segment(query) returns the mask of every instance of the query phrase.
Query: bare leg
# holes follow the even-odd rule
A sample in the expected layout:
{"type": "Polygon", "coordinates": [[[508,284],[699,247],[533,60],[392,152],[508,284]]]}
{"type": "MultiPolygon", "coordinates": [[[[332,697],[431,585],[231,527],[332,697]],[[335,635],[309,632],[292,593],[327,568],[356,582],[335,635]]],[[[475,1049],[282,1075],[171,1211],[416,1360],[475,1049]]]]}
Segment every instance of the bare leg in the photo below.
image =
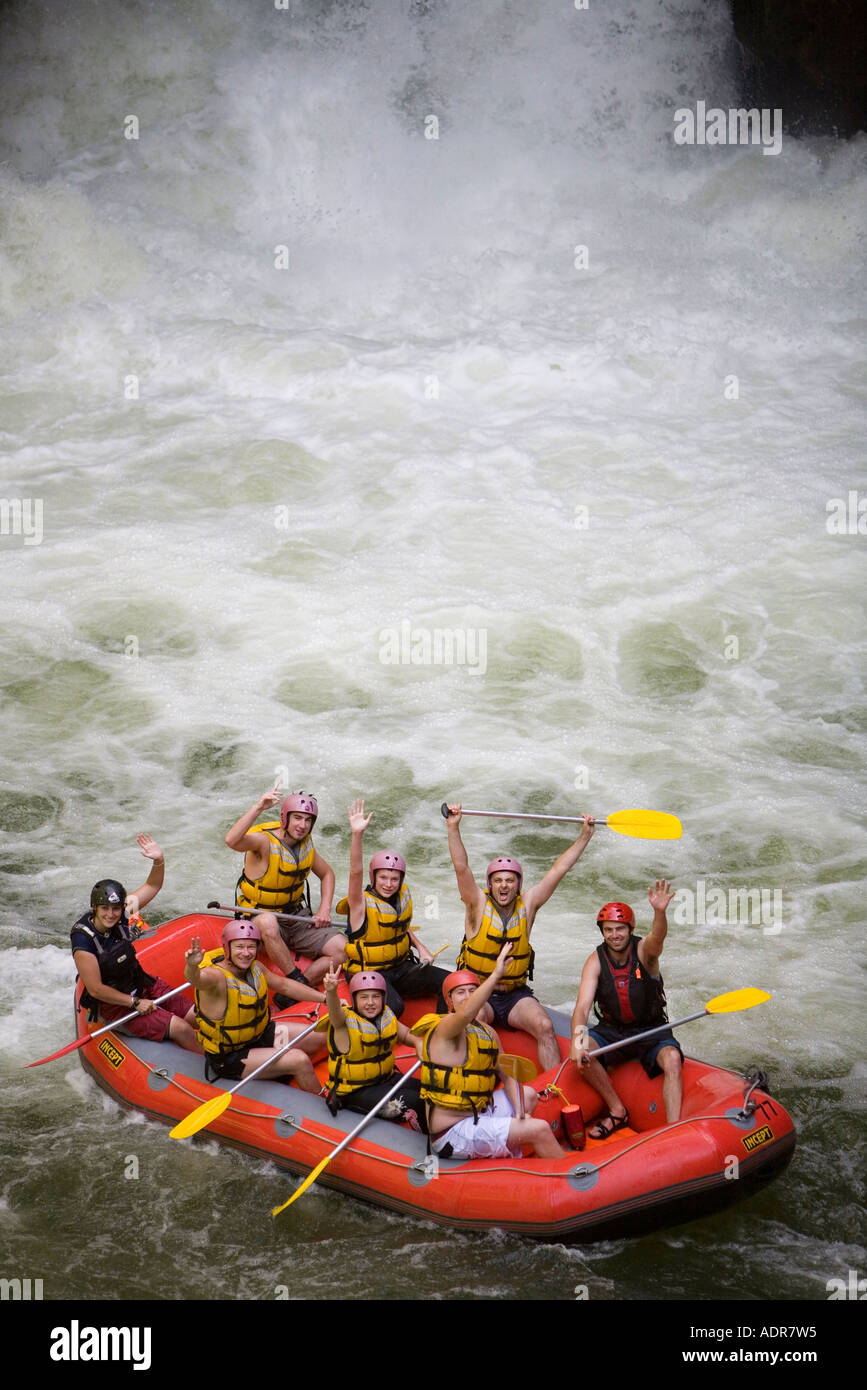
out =
{"type": "Polygon", "coordinates": [[[663,1088],[663,1098],[667,1123],[674,1124],[680,1120],[683,1093],[681,1056],[676,1047],[668,1046],[657,1055],[657,1063],[664,1073],[663,1088]]]}
{"type": "Polygon", "coordinates": [[[190,1013],[184,1020],[174,1014],[169,1022],[168,1036],[171,1041],[192,1052],[202,1054],[204,1050],[199,1040],[198,1033],[190,1021],[190,1013]]]}
{"type": "Polygon", "coordinates": [[[316,985],[321,981],[328,970],[344,963],[346,940],[342,934],[336,934],[325,942],[323,955],[309,965],[304,973],[311,985],[316,985]]]}
{"type": "MultiPolygon", "coordinates": [[[[275,1027],[275,1045],[277,1050],[286,1045],[309,1026],[309,1022],[303,1021],[285,1020],[275,1027]]],[[[325,1054],[327,1050],[327,1039],[324,1032],[310,1034],[297,1043],[297,1050],[303,1051],[312,1058],[317,1059],[325,1054]]]]}
{"type": "MultiPolygon", "coordinates": [[[[585,1066],[579,1068],[579,1075],[595,1090],[601,1095],[607,1106],[610,1114],[616,1118],[625,1117],[627,1113],[625,1106],[619,1097],[604,1068],[600,1062],[593,1060],[591,1055],[585,1066]]],[[[596,1049],[597,1044],[591,1040],[592,1051],[596,1049]]],[[[591,1133],[591,1137],[605,1137],[591,1133]]]]}
{"type": "Polygon", "coordinates": [[[534,1155],[545,1158],[561,1158],[565,1151],[557,1141],[549,1126],[545,1121],[526,1118],[522,1120],[515,1119],[510,1123],[508,1134],[509,1145],[529,1144],[533,1147],[534,1155]]]}
{"type": "MultiPolygon", "coordinates": [[[[276,1077],[289,1076],[301,1089],[318,1095],[321,1088],[309,1057],[300,1048],[294,1048],[279,1057],[261,1074],[265,1077],[276,1077]]],[[[244,1062],[244,1077],[267,1061],[276,1051],[272,1048],[259,1048],[250,1050],[244,1062]]]]}
{"type": "Polygon", "coordinates": [[[547,1071],[560,1063],[560,1053],[553,1026],[549,1017],[537,1000],[529,998],[524,998],[517,1002],[508,1015],[507,1021],[509,1027],[527,1032],[536,1039],[539,1067],[541,1071],[547,1071]]]}
{"type": "Polygon", "coordinates": [[[286,975],[291,975],[296,967],[296,963],[289,949],[283,940],[276,917],[270,913],[262,913],[255,920],[262,936],[267,954],[273,963],[286,975]]]}

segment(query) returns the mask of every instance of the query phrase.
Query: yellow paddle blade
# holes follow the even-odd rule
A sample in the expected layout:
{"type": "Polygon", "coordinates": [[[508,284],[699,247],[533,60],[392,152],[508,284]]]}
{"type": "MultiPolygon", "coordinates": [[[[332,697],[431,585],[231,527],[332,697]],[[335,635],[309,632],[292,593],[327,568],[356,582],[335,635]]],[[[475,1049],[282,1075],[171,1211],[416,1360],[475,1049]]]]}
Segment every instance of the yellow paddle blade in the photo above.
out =
{"type": "Polygon", "coordinates": [[[682,835],[682,825],[678,818],[671,814],[642,809],[628,809],[609,814],[606,819],[607,826],[621,834],[636,838],[660,840],[667,839],[679,839],[682,835]]]}
{"type": "Polygon", "coordinates": [[[278,1215],[298,1198],[314,1183],[316,1179],[328,1164],[334,1155],[329,1153],[311,1172],[288,1200],[281,1205],[273,1209],[271,1213],[273,1218],[278,1215]]]}
{"type": "Polygon", "coordinates": [[[767,1001],[773,996],[756,988],[750,987],[720,995],[708,1001],[705,1007],[707,1012],[711,1014],[733,1012],[747,1009],[767,1001]]]}
{"type": "Polygon", "coordinates": [[[192,1136],[204,1128],[227,1109],[231,1100],[231,1092],[225,1092],[206,1102],[193,1111],[170,1131],[170,1137],[174,1139],[181,1139],[192,1136]]]}
{"type": "Polygon", "coordinates": [[[499,1053],[498,1065],[509,1071],[516,1081],[523,1084],[532,1082],[538,1074],[538,1069],[530,1059],[514,1054],[499,1053]]]}
{"type": "Polygon", "coordinates": [[[421,1035],[425,1034],[437,1025],[446,1015],[434,1013],[429,1013],[420,1017],[409,1029],[410,1033],[414,1035],[421,1035]]]}

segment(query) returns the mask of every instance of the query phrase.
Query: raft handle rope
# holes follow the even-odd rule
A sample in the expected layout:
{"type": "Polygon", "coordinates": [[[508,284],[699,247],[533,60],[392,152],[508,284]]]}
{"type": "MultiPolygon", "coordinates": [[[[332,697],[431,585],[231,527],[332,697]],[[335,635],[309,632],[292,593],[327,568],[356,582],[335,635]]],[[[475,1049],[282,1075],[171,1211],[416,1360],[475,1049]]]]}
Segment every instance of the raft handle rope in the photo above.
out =
{"type": "MultiPolygon", "coordinates": [[[[534,1166],[531,1170],[514,1162],[498,1164],[496,1168],[484,1167],[470,1160],[456,1163],[454,1167],[438,1166],[439,1178],[454,1176],[482,1178],[494,1172],[508,1172],[526,1178],[559,1178],[567,1180],[575,1174],[575,1166],[558,1170],[543,1170],[534,1166]]],[[[597,1149],[588,1151],[589,1156],[579,1164],[579,1168],[590,1161],[598,1172],[659,1135],[661,1129],[655,1129],[644,1134],[636,1136],[635,1141],[615,1154],[596,1160],[597,1149]]],[[[298,1132],[336,1147],[338,1142],[304,1127],[304,1116],[300,1121],[289,1112],[282,1112],[276,1116],[276,1120],[294,1128],[298,1132]]],[[[180,1082],[175,1074],[169,1075],[164,1068],[159,1068],[139,1058],[148,1071],[165,1079],[193,1100],[201,1099],[180,1082]]],[[[417,1164],[386,1157],[376,1153],[368,1153],[366,1157],[384,1165],[409,1171],[417,1164]]],[[[693,1116],[663,1128],[670,1129],[710,1120],[725,1120],[725,1113],[717,1113],[693,1116]]],[[[244,1110],[245,1118],[275,1120],[274,1110],[262,1111],[244,1110]]],[[[271,1153],[270,1160],[280,1164],[280,1157],[271,1153]]],[[[317,1125],[326,1122],[316,1120],[317,1125]]]]}
{"type": "Polygon", "coordinates": [[[754,1091],[759,1088],[767,1092],[769,1084],[768,1074],[761,1069],[756,1067],[748,1070],[744,1077],[745,1086],[743,1106],[739,1114],[740,1118],[746,1119],[753,1115],[757,1108],[761,1108],[751,1099],[754,1091]]]}

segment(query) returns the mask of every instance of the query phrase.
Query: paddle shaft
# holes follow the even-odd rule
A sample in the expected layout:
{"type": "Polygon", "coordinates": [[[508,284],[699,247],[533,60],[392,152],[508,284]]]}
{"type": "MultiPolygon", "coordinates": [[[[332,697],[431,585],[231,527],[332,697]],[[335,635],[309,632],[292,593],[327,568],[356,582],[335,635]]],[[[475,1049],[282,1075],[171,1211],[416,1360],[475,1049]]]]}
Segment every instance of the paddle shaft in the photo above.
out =
{"type": "MultiPolygon", "coordinates": [[[[558,822],[584,825],[585,817],[573,817],[499,811],[479,810],[473,810],[462,808],[462,816],[469,816],[518,819],[536,821],[554,821],[558,822]]],[[[442,803],[441,812],[445,820],[449,814],[447,803],[442,803]]],[[[595,819],[595,826],[607,826],[607,821],[602,819],[595,819]]]]}
{"type": "Polygon", "coordinates": [[[378,1113],[397,1093],[405,1083],[422,1065],[423,1058],[418,1058],[414,1065],[403,1074],[397,1082],[377,1104],[328,1156],[318,1165],[297,1190],[282,1206],[272,1211],[272,1216],[276,1216],[289,1205],[307,1189],[342,1150],[346,1148],[363,1130],[378,1113]]]}
{"type": "Polygon", "coordinates": [[[587,1055],[589,1059],[593,1060],[604,1054],[639,1041],[645,1040],[687,1023],[706,1016],[710,1016],[710,1010],[704,1009],[703,1010],[670,1023],[665,1023],[659,1026],[641,1033],[604,1046],[595,1050],[587,1055]]]}
{"type": "MultiPolygon", "coordinates": [[[[126,1015],[94,1031],[66,1046],[61,1050],[42,1059],[26,1064],[25,1068],[42,1064],[68,1054],[89,1042],[133,1019],[141,1016],[137,1010],[133,1010],[126,1015]]],[[[160,996],[158,1000],[153,1001],[159,1008],[160,1002],[192,987],[186,982],[160,996]]]]}
{"type": "MultiPolygon", "coordinates": [[[[271,913],[279,922],[296,923],[312,923],[314,919],[309,915],[293,915],[276,912],[271,909],[262,909],[242,907],[231,907],[215,904],[209,904],[206,912],[216,915],[234,917],[238,915],[245,916],[255,916],[264,913],[271,913]]],[[[344,932],[347,924],[328,921],[324,925],[333,928],[337,931],[344,932]]]]}

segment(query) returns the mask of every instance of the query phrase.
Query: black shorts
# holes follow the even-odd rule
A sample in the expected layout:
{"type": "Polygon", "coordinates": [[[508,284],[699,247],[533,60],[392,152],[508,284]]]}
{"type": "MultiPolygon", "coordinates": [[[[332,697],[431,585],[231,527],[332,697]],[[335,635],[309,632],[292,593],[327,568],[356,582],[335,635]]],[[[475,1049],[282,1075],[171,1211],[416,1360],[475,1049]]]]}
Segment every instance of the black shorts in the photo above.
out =
{"type": "MultiPolygon", "coordinates": [[[[599,1059],[601,1065],[612,1064],[634,1059],[640,1060],[647,1075],[651,1079],[662,1073],[657,1060],[658,1055],[665,1047],[674,1046],[683,1058],[682,1049],[669,1028],[667,1031],[643,1042],[625,1045],[599,1059]]],[[[590,1036],[601,1046],[620,1041],[630,1036],[630,1031],[613,1024],[598,1022],[589,1028],[590,1036]]],[[[647,1025],[632,1031],[645,1031],[647,1025]]]]}
{"type": "MultiPolygon", "coordinates": [[[[378,1104],[396,1084],[399,1078],[395,1071],[387,1077],[344,1094],[334,1096],[333,1102],[337,1109],[345,1108],[365,1115],[378,1104]]],[[[424,1103],[421,1096],[420,1081],[414,1076],[406,1081],[395,1097],[396,1101],[402,1101],[404,1110],[411,1109],[415,1111],[422,1132],[427,1133],[424,1103]]],[[[398,1120],[402,1117],[396,1114],[385,1115],[380,1111],[380,1117],[398,1120]]]]}
{"type": "MultiPolygon", "coordinates": [[[[398,1019],[404,1012],[404,999],[423,997],[429,995],[438,995],[438,1006],[441,1002],[441,986],[449,972],[433,965],[419,963],[414,956],[408,955],[394,966],[379,970],[386,982],[387,990],[386,1003],[398,1019]]],[[[445,1007],[442,1003],[436,1012],[445,1012],[445,1007]]]]}
{"type": "Polygon", "coordinates": [[[516,1004],[526,998],[536,999],[534,993],[528,986],[524,985],[507,992],[495,991],[490,995],[488,1001],[493,1011],[495,1024],[499,1027],[507,1026],[510,1013],[516,1004]]]}
{"type": "Polygon", "coordinates": [[[210,1082],[221,1079],[242,1080],[245,1061],[250,1051],[259,1048],[267,1048],[275,1046],[275,1024],[272,1020],[261,1035],[239,1049],[231,1052],[216,1054],[205,1053],[205,1079],[210,1082]]]}

